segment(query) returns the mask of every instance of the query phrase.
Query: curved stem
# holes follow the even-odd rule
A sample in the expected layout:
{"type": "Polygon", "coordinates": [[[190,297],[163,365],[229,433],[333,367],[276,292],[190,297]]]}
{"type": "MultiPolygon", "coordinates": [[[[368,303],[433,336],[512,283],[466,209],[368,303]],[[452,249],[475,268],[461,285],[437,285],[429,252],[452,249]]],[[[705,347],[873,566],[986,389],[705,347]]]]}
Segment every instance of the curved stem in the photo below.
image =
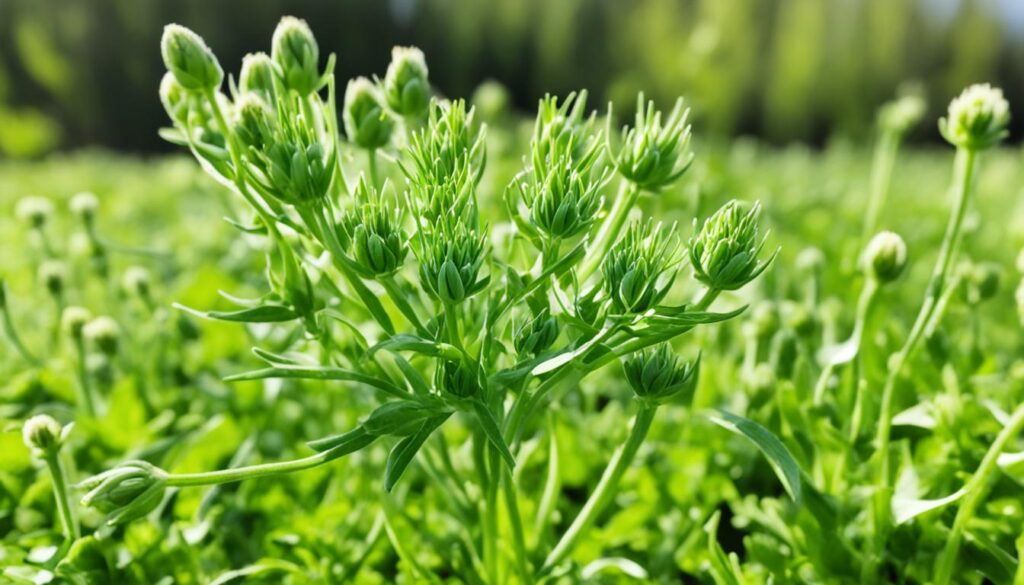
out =
{"type": "Polygon", "coordinates": [[[599,515],[614,496],[621,478],[629,467],[646,437],[657,410],[656,406],[643,404],[636,416],[630,433],[625,443],[615,451],[597,486],[571,525],[545,560],[541,573],[548,572],[571,552],[579,541],[593,525],[599,515]]]}
{"type": "Polygon", "coordinates": [[[630,211],[637,201],[640,190],[635,184],[629,181],[624,181],[619,190],[608,214],[595,237],[589,250],[585,261],[579,272],[579,279],[582,283],[596,270],[619,235],[630,211]]]}
{"type": "Polygon", "coordinates": [[[83,339],[79,336],[74,339],[76,354],[77,373],[79,380],[80,397],[81,404],[88,415],[94,419],[97,415],[97,408],[90,377],[86,365],[86,354],[83,339]]]}
{"type": "Polygon", "coordinates": [[[951,582],[952,574],[955,567],[963,534],[977,507],[987,494],[992,477],[996,470],[999,456],[1010,441],[1024,430],[1024,403],[1016,408],[1007,424],[999,434],[985,455],[977,470],[966,485],[966,493],[954,520],[954,524],[936,564],[934,585],[945,585],[951,582]]]}
{"type": "Polygon", "coordinates": [[[177,474],[170,474],[167,479],[167,485],[181,487],[193,486],[214,485],[273,475],[295,472],[317,467],[334,459],[334,449],[329,449],[304,458],[280,462],[274,462],[208,472],[177,474]]]}
{"type": "Polygon", "coordinates": [[[896,382],[906,364],[917,348],[925,330],[932,317],[946,284],[959,242],[969,200],[977,153],[968,149],[958,149],[956,157],[955,194],[954,205],[936,264],[926,290],[926,294],[915,321],[901,349],[891,357],[882,395],[876,438],[876,493],[874,497],[874,530],[876,551],[886,537],[890,522],[890,435],[892,420],[892,405],[896,382]]]}
{"type": "MultiPolygon", "coordinates": [[[[0,308],[0,318],[2,318],[3,328],[9,340],[24,360],[35,366],[41,365],[41,361],[31,353],[24,344],[19,336],[11,318],[9,310],[4,306],[0,308]]],[[[0,291],[0,296],[4,295],[5,291],[0,291]]],[[[4,286],[1,281],[0,286],[4,286]]]]}
{"type": "Polygon", "coordinates": [[[63,467],[60,460],[58,451],[46,455],[44,459],[51,475],[54,493],[65,537],[74,541],[80,537],[80,528],[73,514],[68,494],[67,483],[63,467]]]}

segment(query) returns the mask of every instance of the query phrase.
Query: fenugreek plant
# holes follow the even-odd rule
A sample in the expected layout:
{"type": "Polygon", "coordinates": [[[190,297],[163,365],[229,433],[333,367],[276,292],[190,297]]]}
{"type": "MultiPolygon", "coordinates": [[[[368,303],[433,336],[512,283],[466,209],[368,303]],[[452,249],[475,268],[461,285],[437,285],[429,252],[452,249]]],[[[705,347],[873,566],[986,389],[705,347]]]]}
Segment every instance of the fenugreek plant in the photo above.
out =
{"type": "MultiPolygon", "coordinates": [[[[441,582],[442,576],[418,562],[394,529],[403,506],[413,506],[418,492],[404,487],[408,475],[420,467],[451,506],[444,513],[455,519],[455,557],[442,563],[444,573],[469,582],[530,583],[576,571],[570,561],[615,497],[662,406],[688,405],[696,389],[700,358],[683,361],[672,342],[700,326],[732,319],[743,311],[710,312],[719,294],[744,288],[767,268],[775,256],[764,253],[760,206],[731,202],[702,222],[696,219],[688,242],[676,225],[632,215],[640,193],[658,193],[682,177],[692,160],[687,112],[680,100],[666,117],[640,96],[635,124],[622,132],[622,146],[615,149],[613,132],[587,110],[586,93],[542,99],[524,167],[501,194],[481,188],[487,159],[483,127],[464,101],[432,99],[425,59],[417,49],[396,49],[383,80],[353,79],[339,104],[331,55],[323,69],[316,41],[305,22],[285,17],[274,34],[271,53],[246,56],[237,83],[228,83],[217,57],[197,34],[176,24],[165,28],[161,50],[167,70],[159,94],[173,125],[161,135],[191,152],[205,171],[239,198],[234,227],[267,240],[266,293],[229,311],[188,310],[208,319],[270,326],[298,333],[284,350],[253,348],[266,367],[229,376],[226,380],[309,379],[327,384],[338,380],[365,397],[359,423],[329,436],[307,438],[312,454],[302,458],[189,473],[168,472],[144,460],[130,460],[83,482],[84,504],[99,509],[113,526],[148,516],[177,488],[206,486],[307,470],[360,451],[387,450],[380,486],[381,524],[402,564],[416,582],[441,582]],[[632,391],[635,413],[624,442],[612,453],[602,476],[579,510],[560,517],[557,466],[539,491],[519,474],[529,443],[549,432],[545,412],[557,406],[587,376],[618,365],[632,391]],[[605,212],[605,193],[614,182],[618,191],[605,212]],[[505,214],[492,211],[501,197],[505,214]],[[680,302],[700,290],[696,301],[680,302]]],[[[709,419],[753,441],[766,454],[788,493],[799,502],[801,477],[786,447],[760,425],[724,411],[713,411],[709,419]]],[[[72,339],[87,338],[106,355],[116,352],[115,329],[95,320],[75,329],[85,315],[66,309],[72,339]]]]}

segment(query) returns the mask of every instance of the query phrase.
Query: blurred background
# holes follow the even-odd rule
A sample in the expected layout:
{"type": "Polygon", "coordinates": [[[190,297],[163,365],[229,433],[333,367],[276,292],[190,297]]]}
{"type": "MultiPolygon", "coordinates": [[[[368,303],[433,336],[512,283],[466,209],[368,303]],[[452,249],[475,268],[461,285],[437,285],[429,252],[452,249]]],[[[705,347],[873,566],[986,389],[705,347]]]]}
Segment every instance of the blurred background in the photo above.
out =
{"type": "MultiPolygon", "coordinates": [[[[163,24],[177,21],[201,33],[219,56],[226,71],[236,71],[245,52],[269,49],[271,34],[281,15],[292,14],[307,19],[321,44],[322,54],[337,52],[339,78],[384,73],[394,44],[416,44],[426,52],[436,90],[448,96],[469,96],[482,81],[493,78],[507,87],[513,106],[530,112],[544,92],[563,94],[585,86],[598,105],[610,99],[627,112],[641,87],[662,104],[681,94],[691,102],[701,134],[708,136],[752,135],[773,143],[797,141],[820,144],[835,134],[858,140],[870,136],[876,106],[894,96],[906,80],[915,80],[928,97],[931,118],[937,117],[953,95],[970,82],[988,81],[1002,85],[1011,103],[1024,102],[1024,0],[303,0],[0,0],[0,157],[37,157],[52,151],[94,146],[143,153],[171,150],[155,132],[166,120],[156,92],[163,71],[158,44],[163,24]]],[[[921,143],[939,139],[931,124],[912,137],[921,143]]],[[[1023,119],[1016,118],[1013,136],[1018,140],[1023,119]]]]}

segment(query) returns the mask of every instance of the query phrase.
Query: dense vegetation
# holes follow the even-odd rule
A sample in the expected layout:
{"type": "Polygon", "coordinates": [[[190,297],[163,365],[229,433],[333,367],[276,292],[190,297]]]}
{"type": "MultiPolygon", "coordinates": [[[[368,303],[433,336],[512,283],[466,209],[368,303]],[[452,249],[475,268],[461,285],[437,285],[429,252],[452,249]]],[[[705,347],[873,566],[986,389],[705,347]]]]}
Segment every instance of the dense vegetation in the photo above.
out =
{"type": "Polygon", "coordinates": [[[902,153],[901,140],[924,115],[918,96],[903,96],[880,112],[874,153],[838,142],[822,152],[692,140],[685,106],[661,110],[640,98],[621,133],[591,111],[585,92],[541,101],[535,121],[517,120],[493,91],[478,92],[476,104],[430,99],[427,65],[417,50],[399,49],[382,80],[355,79],[342,91],[303,22],[285,18],[275,34],[272,53],[249,56],[231,85],[202,39],[177,26],[165,31],[162,100],[173,125],[161,134],[199,159],[135,160],[93,153],[35,163],[0,163],[4,242],[2,310],[4,337],[0,448],[0,561],[5,579],[24,583],[667,582],[1017,582],[1024,580],[1021,434],[1024,384],[1014,258],[1021,242],[1019,153],[999,149],[1009,112],[999,90],[975,85],[954,101],[939,128],[955,149],[902,153]]]}

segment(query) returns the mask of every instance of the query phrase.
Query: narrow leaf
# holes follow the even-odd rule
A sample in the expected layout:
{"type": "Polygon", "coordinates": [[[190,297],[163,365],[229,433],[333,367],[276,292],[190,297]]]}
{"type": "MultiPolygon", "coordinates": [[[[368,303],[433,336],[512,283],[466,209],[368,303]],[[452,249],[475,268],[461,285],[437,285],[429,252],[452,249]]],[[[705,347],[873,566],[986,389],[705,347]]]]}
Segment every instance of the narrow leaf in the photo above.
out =
{"type": "Polygon", "coordinates": [[[705,413],[707,417],[716,424],[751,441],[765,456],[783,485],[785,489],[794,502],[801,505],[801,474],[799,466],[783,443],[773,434],[758,423],[722,410],[715,410],[705,413]]]}
{"type": "Polygon", "coordinates": [[[451,414],[440,415],[425,420],[415,433],[401,440],[390,452],[386,465],[384,484],[385,491],[390,492],[407,468],[421,447],[430,436],[451,414]]]}
{"type": "Polygon", "coordinates": [[[317,366],[280,365],[272,367],[236,374],[223,378],[227,382],[267,379],[302,379],[350,381],[368,385],[400,398],[408,398],[408,392],[388,381],[372,376],[336,367],[317,366]]]}
{"type": "Polygon", "coordinates": [[[498,451],[504,461],[510,469],[514,469],[515,465],[515,460],[510,450],[503,437],[497,421],[492,413],[482,401],[474,399],[473,404],[474,412],[487,438],[498,451]]]}
{"type": "Polygon", "coordinates": [[[270,304],[257,306],[229,312],[217,311],[201,311],[187,307],[178,303],[174,303],[174,307],[187,312],[201,318],[215,320],[234,322],[261,323],[287,322],[297,319],[297,314],[289,308],[283,305],[270,304]]]}

